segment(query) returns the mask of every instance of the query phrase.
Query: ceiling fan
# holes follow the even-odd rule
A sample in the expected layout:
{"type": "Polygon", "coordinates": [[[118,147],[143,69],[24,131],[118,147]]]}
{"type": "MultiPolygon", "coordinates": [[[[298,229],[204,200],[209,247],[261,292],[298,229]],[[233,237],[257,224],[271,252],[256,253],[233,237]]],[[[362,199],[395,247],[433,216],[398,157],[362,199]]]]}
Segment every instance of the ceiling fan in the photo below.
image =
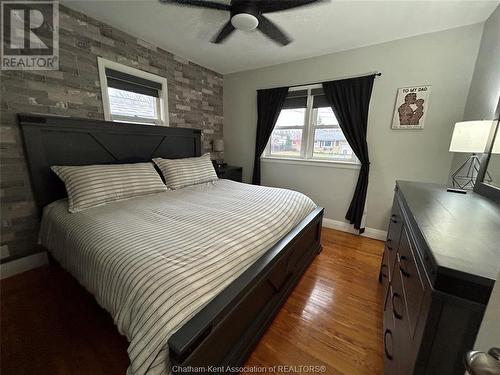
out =
{"type": "Polygon", "coordinates": [[[274,23],[262,14],[281,11],[325,1],[326,0],[231,0],[230,4],[207,0],[158,0],[162,3],[169,3],[186,6],[191,6],[207,8],[226,11],[230,11],[231,19],[223,26],[212,40],[212,43],[221,43],[236,29],[246,31],[257,29],[274,41],[284,46],[290,43],[292,39],[274,23]]]}

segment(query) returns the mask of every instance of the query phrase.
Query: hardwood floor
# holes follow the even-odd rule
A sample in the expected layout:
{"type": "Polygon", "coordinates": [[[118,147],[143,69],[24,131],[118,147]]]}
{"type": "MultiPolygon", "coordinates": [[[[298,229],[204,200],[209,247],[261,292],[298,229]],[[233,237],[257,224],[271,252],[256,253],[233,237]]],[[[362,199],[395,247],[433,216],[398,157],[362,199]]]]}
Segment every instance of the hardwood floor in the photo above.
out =
{"type": "MultiPolygon", "coordinates": [[[[314,261],[248,360],[247,366],[323,366],[326,374],[383,374],[382,323],[382,289],[378,282],[378,269],[383,249],[382,242],[325,228],[322,235],[323,251],[314,261]]],[[[57,267],[50,266],[30,271],[1,281],[1,336],[0,371],[2,375],[19,374],[55,375],[60,374],[125,374],[128,363],[126,339],[119,335],[110,317],[72,277],[57,267]]],[[[287,373],[297,373],[298,367],[287,373]]]]}

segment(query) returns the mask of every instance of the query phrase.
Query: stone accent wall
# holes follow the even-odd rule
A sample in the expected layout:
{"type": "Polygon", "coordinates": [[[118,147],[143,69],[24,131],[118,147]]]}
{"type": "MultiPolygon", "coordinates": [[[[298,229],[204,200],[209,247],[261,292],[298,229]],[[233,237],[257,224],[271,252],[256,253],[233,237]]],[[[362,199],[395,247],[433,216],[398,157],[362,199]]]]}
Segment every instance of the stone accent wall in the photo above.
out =
{"type": "Polygon", "coordinates": [[[168,102],[170,126],[202,129],[203,149],[210,152],[212,139],[222,137],[223,118],[222,95],[223,79],[221,75],[170,53],[146,42],[66,7],[60,5],[60,71],[1,71],[1,114],[0,118],[1,180],[1,255],[11,254],[0,262],[16,259],[40,251],[36,244],[39,222],[34,204],[20,132],[16,121],[16,114],[22,112],[46,113],[88,118],[104,119],[97,63],[97,56],[165,77],[168,81],[168,102]]]}

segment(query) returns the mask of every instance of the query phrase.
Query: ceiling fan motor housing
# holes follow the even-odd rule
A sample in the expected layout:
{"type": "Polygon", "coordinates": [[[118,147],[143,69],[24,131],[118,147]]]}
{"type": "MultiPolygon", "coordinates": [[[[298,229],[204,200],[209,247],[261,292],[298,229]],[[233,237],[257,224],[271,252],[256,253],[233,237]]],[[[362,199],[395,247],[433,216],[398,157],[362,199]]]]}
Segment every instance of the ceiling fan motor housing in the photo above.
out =
{"type": "Polygon", "coordinates": [[[258,20],[259,10],[256,2],[250,1],[233,1],[230,14],[231,14],[231,23],[236,29],[245,31],[249,31],[253,30],[258,27],[259,22],[258,20]]]}
{"type": "Polygon", "coordinates": [[[231,17],[231,23],[236,29],[244,31],[249,31],[253,30],[257,27],[259,22],[258,20],[254,15],[246,13],[240,13],[231,17]]]}

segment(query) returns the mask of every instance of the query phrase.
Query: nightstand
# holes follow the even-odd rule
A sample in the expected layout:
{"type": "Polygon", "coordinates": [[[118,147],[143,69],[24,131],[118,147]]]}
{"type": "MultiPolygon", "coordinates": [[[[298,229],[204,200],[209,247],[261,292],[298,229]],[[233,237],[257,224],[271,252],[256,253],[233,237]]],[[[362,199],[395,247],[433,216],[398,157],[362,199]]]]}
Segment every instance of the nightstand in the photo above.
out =
{"type": "Polygon", "coordinates": [[[218,177],[222,179],[227,179],[239,182],[242,182],[242,167],[232,166],[228,165],[220,168],[215,168],[218,177]]]}

